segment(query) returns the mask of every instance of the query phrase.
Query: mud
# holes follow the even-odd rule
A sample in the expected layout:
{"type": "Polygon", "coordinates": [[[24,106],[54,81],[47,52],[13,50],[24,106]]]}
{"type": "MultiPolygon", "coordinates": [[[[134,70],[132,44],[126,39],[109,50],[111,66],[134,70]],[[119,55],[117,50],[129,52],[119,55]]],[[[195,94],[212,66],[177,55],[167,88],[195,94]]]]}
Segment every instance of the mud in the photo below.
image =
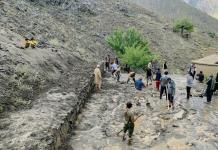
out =
{"type": "MultiPolygon", "coordinates": [[[[144,91],[145,100],[141,100],[141,106],[136,106],[134,100],[135,94],[135,90],[132,84],[128,85],[118,83],[108,74],[103,83],[103,89],[98,93],[93,94],[78,118],[76,128],[72,134],[72,136],[64,149],[85,150],[146,150],[144,149],[155,150],[215,150],[218,148],[218,134],[217,125],[218,107],[217,96],[214,97],[212,104],[209,105],[204,103],[207,100],[197,97],[193,97],[188,101],[186,100],[185,85],[185,76],[174,75],[170,76],[176,81],[177,87],[175,110],[168,111],[166,105],[166,100],[159,100],[159,93],[151,86],[147,87],[144,91]],[[123,113],[126,101],[132,101],[134,104],[134,108],[136,115],[145,114],[137,120],[135,124],[135,130],[133,140],[133,144],[129,147],[126,140],[124,143],[121,139],[122,133],[117,137],[117,133],[123,128],[123,113]],[[150,102],[150,107],[146,106],[147,100],[150,102]]],[[[202,87],[203,86],[196,83],[196,87],[192,92],[196,96],[202,87]]],[[[126,74],[122,75],[122,80],[125,80],[126,74]]]]}

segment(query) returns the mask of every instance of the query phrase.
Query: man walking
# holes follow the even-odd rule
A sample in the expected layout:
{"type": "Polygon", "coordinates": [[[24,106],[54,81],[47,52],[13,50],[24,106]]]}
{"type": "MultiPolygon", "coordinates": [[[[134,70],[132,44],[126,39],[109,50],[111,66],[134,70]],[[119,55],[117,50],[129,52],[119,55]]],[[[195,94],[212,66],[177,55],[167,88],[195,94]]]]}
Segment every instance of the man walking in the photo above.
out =
{"type": "Polygon", "coordinates": [[[168,78],[168,72],[167,71],[163,73],[165,74],[161,77],[160,82],[161,86],[160,93],[160,99],[162,99],[162,96],[165,91],[166,99],[167,101],[167,90],[168,80],[169,76],[168,78]]]}
{"type": "Polygon", "coordinates": [[[176,87],[175,86],[175,82],[170,78],[168,78],[168,89],[167,87],[168,91],[168,111],[171,107],[172,111],[174,108],[174,101],[175,91],[176,87]]]}
{"type": "Polygon", "coordinates": [[[124,131],[123,140],[126,140],[126,133],[128,130],[128,135],[129,139],[128,140],[128,144],[131,145],[132,143],[132,137],[134,130],[134,120],[135,122],[134,114],[131,108],[132,108],[132,103],[130,102],[129,101],[126,105],[126,110],[124,114],[125,122],[123,130],[124,131]]]}
{"type": "Polygon", "coordinates": [[[161,75],[162,77],[160,69],[158,67],[156,74],[156,79],[155,77],[156,84],[156,88],[159,92],[160,83],[161,75]]]}
{"type": "Polygon", "coordinates": [[[136,73],[133,71],[129,70],[128,74],[127,85],[129,82],[131,78],[135,84],[135,77],[136,73]]]}
{"type": "Polygon", "coordinates": [[[193,77],[191,72],[189,72],[187,76],[186,87],[187,97],[187,99],[188,101],[191,95],[191,89],[193,85],[193,77]]]}
{"type": "Polygon", "coordinates": [[[95,86],[97,91],[101,89],[102,79],[100,68],[100,64],[99,66],[98,64],[94,71],[94,75],[95,77],[94,82],[95,80],[95,86]]]}

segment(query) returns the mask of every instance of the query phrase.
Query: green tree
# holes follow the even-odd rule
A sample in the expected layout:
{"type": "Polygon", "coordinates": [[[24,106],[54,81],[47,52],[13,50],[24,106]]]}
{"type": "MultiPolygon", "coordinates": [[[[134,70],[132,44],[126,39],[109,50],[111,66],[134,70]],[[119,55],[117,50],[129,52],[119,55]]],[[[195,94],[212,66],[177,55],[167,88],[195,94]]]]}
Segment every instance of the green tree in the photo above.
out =
{"type": "Polygon", "coordinates": [[[179,20],[174,23],[173,30],[175,32],[179,32],[180,30],[182,37],[184,35],[184,31],[186,31],[190,33],[194,31],[194,26],[191,21],[190,21],[187,19],[181,19],[183,20],[179,20]]]}
{"type": "Polygon", "coordinates": [[[111,47],[118,55],[121,59],[123,63],[127,64],[134,68],[145,68],[146,65],[147,67],[148,62],[152,60],[155,56],[150,52],[147,40],[141,35],[139,31],[138,31],[134,28],[129,28],[128,30],[118,29],[113,32],[113,34],[108,37],[107,40],[108,43],[111,47]]]}

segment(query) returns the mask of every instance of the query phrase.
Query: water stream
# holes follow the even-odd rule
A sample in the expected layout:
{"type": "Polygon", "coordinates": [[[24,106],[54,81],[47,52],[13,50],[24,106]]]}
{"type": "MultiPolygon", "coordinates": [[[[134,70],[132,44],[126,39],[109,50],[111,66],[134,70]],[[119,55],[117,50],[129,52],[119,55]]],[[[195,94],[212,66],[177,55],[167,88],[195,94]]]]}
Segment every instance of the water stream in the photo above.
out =
{"type": "MultiPolygon", "coordinates": [[[[216,95],[213,99],[213,103],[209,105],[203,102],[207,101],[197,96],[203,85],[196,83],[195,89],[192,91],[193,97],[188,101],[186,100],[185,83],[185,76],[175,75],[171,76],[175,81],[177,86],[176,101],[176,107],[174,111],[168,111],[166,105],[166,100],[159,100],[159,92],[151,86],[147,87],[144,91],[145,99],[141,101],[141,106],[136,106],[134,101],[135,91],[133,84],[123,84],[117,83],[108,73],[103,81],[103,89],[99,92],[92,95],[82,112],[79,116],[76,124],[76,128],[73,133],[67,145],[76,150],[146,150],[144,149],[153,150],[218,150],[218,99],[216,95]],[[133,144],[130,146],[127,145],[127,141],[122,141],[122,132],[118,137],[116,133],[122,129],[123,125],[123,114],[126,101],[132,101],[134,104],[134,108],[136,115],[145,114],[137,120],[135,124],[135,129],[133,139],[133,144]],[[150,107],[146,106],[146,99],[150,102],[150,107]]],[[[123,74],[121,80],[126,80],[127,75],[123,74]]]]}

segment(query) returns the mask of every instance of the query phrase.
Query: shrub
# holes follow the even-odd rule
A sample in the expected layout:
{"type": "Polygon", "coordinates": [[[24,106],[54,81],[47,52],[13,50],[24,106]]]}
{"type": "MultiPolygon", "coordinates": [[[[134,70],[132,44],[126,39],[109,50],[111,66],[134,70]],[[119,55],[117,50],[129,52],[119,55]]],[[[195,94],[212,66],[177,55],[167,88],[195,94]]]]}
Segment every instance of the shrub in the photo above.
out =
{"type": "Polygon", "coordinates": [[[130,28],[126,31],[122,30],[124,29],[119,29],[115,30],[113,34],[108,37],[107,40],[108,43],[115,52],[120,56],[123,63],[127,64],[134,68],[139,68],[143,67],[143,68],[147,65],[149,61],[155,57],[149,50],[148,43],[146,39],[134,28],[130,28]]]}
{"type": "Polygon", "coordinates": [[[194,26],[191,21],[190,21],[187,19],[181,19],[183,20],[179,20],[174,23],[173,27],[173,31],[175,32],[179,32],[180,30],[181,34],[182,36],[184,33],[184,31],[190,32],[189,33],[194,31],[194,26]]]}
{"type": "Polygon", "coordinates": [[[216,34],[213,32],[208,32],[208,36],[212,38],[215,38],[216,34]]]}
{"type": "Polygon", "coordinates": [[[123,55],[121,57],[122,62],[129,65],[130,67],[135,68],[146,68],[148,63],[152,60],[154,59],[154,55],[153,55],[148,52],[147,53],[139,46],[137,47],[130,47],[126,48],[126,53],[123,55]]]}

